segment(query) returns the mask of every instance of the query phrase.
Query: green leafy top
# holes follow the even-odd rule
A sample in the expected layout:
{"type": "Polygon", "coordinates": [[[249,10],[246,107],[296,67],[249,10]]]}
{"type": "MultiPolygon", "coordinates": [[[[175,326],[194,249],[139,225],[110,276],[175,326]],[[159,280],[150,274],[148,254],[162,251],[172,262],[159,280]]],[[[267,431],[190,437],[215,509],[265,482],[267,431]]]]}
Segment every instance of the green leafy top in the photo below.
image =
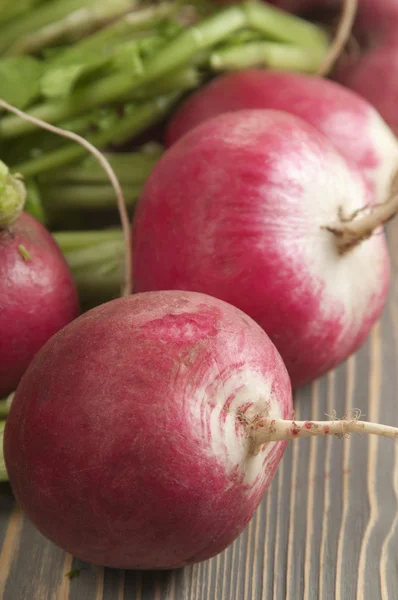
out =
{"type": "Polygon", "coordinates": [[[40,82],[44,69],[43,63],[31,56],[9,57],[0,60],[0,97],[20,109],[23,109],[36,100],[40,95],[40,82]]]}

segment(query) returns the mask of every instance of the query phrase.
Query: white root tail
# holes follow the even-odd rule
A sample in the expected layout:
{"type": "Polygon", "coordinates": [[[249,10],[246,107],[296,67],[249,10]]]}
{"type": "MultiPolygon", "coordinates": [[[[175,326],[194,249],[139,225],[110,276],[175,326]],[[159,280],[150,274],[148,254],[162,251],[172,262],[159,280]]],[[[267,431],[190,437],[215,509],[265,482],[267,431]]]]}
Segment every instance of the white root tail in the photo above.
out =
{"type": "Polygon", "coordinates": [[[368,434],[394,438],[398,438],[398,428],[365,421],[361,421],[357,418],[325,421],[311,421],[313,420],[302,421],[275,419],[266,418],[256,418],[249,428],[248,434],[252,441],[252,446],[257,450],[263,445],[271,442],[282,441],[318,436],[335,436],[341,438],[345,437],[352,433],[368,434]]]}
{"type": "Polygon", "coordinates": [[[363,241],[371,237],[378,228],[384,225],[398,214],[398,170],[393,177],[389,197],[385,202],[365,207],[356,211],[351,215],[347,217],[340,216],[340,221],[333,225],[322,228],[334,234],[338,252],[342,255],[359,244],[363,241]],[[364,216],[359,216],[367,209],[368,214],[364,216]]]}

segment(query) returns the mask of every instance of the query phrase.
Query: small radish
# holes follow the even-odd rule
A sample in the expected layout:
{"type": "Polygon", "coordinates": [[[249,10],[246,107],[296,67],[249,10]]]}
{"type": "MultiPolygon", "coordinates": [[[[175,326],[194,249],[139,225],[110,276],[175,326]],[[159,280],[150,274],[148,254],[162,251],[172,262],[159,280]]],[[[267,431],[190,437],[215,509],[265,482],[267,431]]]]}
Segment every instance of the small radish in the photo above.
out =
{"type": "Polygon", "coordinates": [[[172,291],[132,295],[98,307],[68,325],[43,347],[24,376],[14,398],[5,428],[4,451],[6,468],[17,500],[39,530],[63,549],[88,562],[125,569],[171,569],[208,559],[225,549],[239,535],[252,516],[274,476],[288,440],[317,435],[345,436],[352,431],[397,437],[398,429],[359,421],[360,413],[348,420],[291,422],[292,400],[289,378],[279,355],[269,338],[250,318],[232,306],[208,296],[189,292],[172,291]]]}
{"type": "MultiPolygon", "coordinates": [[[[389,191],[392,177],[398,166],[398,141],[372,106],[358,95],[331,81],[314,76],[254,69],[224,75],[215,79],[192,95],[180,108],[172,120],[166,132],[166,144],[170,146],[185,133],[205,120],[227,112],[245,109],[273,109],[286,111],[301,118],[315,127],[329,138],[346,158],[353,161],[363,173],[376,200],[381,201],[385,200],[389,191]]],[[[380,89],[377,85],[374,90],[380,89]]]]}
{"type": "Polygon", "coordinates": [[[353,165],[349,165],[324,136],[305,122],[285,112],[252,110],[232,112],[206,121],[184,136],[163,155],[146,183],[135,214],[134,252],[136,292],[181,288],[207,293],[237,306],[261,325],[275,344],[286,364],[293,386],[297,387],[318,377],[344,360],[360,346],[380,314],[385,302],[389,279],[389,259],[383,234],[372,236],[372,232],[395,213],[398,198],[395,194],[389,204],[377,206],[367,217],[362,212],[368,203],[368,192],[353,165]]]}
{"type": "MultiPolygon", "coordinates": [[[[398,41],[394,39],[389,39],[382,44],[365,53],[356,60],[349,60],[346,64],[342,64],[335,74],[335,78],[344,85],[353,90],[371,103],[398,136],[398,41]]],[[[398,26],[398,16],[395,24],[398,26]]]]}
{"type": "Polygon", "coordinates": [[[0,162],[0,349],[0,398],[16,389],[20,379],[34,356],[41,347],[51,336],[77,316],[78,312],[78,302],[77,295],[70,271],[57,245],[49,233],[36,219],[22,211],[25,198],[25,189],[23,184],[18,178],[11,176],[5,164],[0,162]]]}
{"type": "Polygon", "coordinates": [[[359,0],[356,28],[360,35],[361,39],[365,40],[368,44],[382,43],[388,39],[393,40],[396,34],[396,30],[398,25],[398,0],[359,0]]]}
{"type": "Polygon", "coordinates": [[[39,353],[17,389],[6,424],[4,449],[7,470],[16,498],[41,532],[65,550],[86,561],[118,568],[174,568],[212,557],[230,544],[246,526],[272,479],[284,451],[285,441],[262,446],[254,445],[250,434],[257,415],[278,419],[291,418],[292,402],[289,378],[278,352],[260,327],[240,311],[219,300],[200,294],[174,291],[135,295],[107,303],[84,314],[52,338],[39,353]]]}

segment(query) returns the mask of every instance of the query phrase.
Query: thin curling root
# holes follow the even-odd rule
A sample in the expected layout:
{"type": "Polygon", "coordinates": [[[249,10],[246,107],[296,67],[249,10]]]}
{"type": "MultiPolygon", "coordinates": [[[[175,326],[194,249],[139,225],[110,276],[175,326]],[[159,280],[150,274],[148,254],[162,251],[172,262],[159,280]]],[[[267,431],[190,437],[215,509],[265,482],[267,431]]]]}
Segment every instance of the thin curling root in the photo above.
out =
{"type": "Polygon", "coordinates": [[[343,52],[345,47],[349,41],[354,23],[357,12],[358,4],[358,0],[343,0],[343,6],[340,19],[335,36],[331,44],[328,52],[324,60],[319,69],[317,74],[321,76],[326,76],[331,70],[343,52]]]}

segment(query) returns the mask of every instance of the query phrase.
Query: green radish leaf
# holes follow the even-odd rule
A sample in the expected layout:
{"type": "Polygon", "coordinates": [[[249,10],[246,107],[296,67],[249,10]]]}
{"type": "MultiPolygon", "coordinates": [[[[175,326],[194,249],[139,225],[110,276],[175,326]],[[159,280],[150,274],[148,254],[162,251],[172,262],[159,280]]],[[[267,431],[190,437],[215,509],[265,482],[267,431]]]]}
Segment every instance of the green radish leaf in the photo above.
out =
{"type": "Polygon", "coordinates": [[[23,109],[33,102],[40,94],[40,80],[43,70],[42,64],[37,60],[32,57],[25,56],[7,58],[0,60],[0,97],[11,104],[20,109],[23,109]]]}
{"type": "Polygon", "coordinates": [[[81,80],[85,77],[96,73],[103,69],[110,61],[110,57],[103,56],[96,54],[95,56],[86,54],[81,56],[77,55],[68,59],[69,64],[65,64],[62,60],[55,62],[53,67],[50,67],[45,73],[41,81],[41,91],[44,96],[48,98],[63,98],[67,97],[81,80]]]}
{"type": "Polygon", "coordinates": [[[139,48],[136,41],[132,42],[126,43],[117,48],[116,47],[112,60],[112,66],[117,70],[126,70],[129,74],[133,75],[142,73],[144,70],[143,64],[140,55],[139,48]]]}
{"type": "Polygon", "coordinates": [[[48,0],[18,0],[17,2],[14,0],[0,0],[0,21],[3,22],[16,17],[20,15],[26,14],[27,11],[32,10],[36,8],[48,0]]]}

